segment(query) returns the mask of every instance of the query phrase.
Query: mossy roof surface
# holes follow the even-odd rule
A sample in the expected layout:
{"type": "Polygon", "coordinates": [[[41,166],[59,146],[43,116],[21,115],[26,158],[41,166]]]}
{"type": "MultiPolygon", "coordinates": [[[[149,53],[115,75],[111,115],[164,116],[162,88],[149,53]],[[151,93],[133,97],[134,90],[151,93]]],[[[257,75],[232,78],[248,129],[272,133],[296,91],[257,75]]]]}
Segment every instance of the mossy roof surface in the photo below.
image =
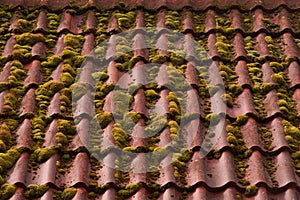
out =
{"type": "MultiPolygon", "coordinates": [[[[245,199],[249,198],[268,199],[300,199],[300,133],[299,126],[300,104],[300,53],[299,1],[226,1],[130,1],[114,3],[102,1],[34,1],[2,0],[0,6],[0,172],[0,199],[103,199],[245,199]],[[159,27],[160,31],[156,39],[162,43],[168,40],[166,29],[172,29],[192,39],[203,48],[201,52],[207,52],[211,66],[205,68],[205,62],[196,64],[190,48],[166,51],[157,47],[142,49],[133,48],[124,38],[118,38],[116,48],[110,51],[104,46],[94,47],[107,40],[110,46],[114,45],[113,39],[117,33],[144,27],[159,27]],[[95,48],[96,56],[102,57],[109,56],[104,70],[94,66],[88,54],[95,48]],[[224,105],[226,112],[215,113],[216,106],[212,104],[218,96],[220,105],[224,105]],[[206,80],[213,83],[223,80],[225,90],[218,84],[208,86],[206,80]],[[129,51],[121,56],[115,53],[122,50],[129,51]],[[206,148],[210,150],[205,157],[201,157],[206,148]],[[95,122],[103,128],[94,127],[95,122]],[[154,81],[144,82],[147,78],[154,81]],[[84,74],[78,79],[78,73],[84,74]]],[[[134,31],[136,45],[143,45],[142,31],[134,31]]]]}

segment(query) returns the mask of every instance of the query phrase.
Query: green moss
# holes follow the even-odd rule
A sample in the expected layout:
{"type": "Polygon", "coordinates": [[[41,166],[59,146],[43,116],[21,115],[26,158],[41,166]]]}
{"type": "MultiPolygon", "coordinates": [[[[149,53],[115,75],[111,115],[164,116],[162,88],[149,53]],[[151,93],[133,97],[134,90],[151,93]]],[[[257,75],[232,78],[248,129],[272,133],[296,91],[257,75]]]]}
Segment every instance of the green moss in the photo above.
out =
{"type": "Polygon", "coordinates": [[[26,191],[25,189],[24,196],[27,198],[38,198],[40,197],[48,190],[49,186],[45,184],[46,185],[40,185],[30,184],[29,186],[28,184],[26,191]]]}
{"type": "Polygon", "coordinates": [[[76,128],[73,120],[67,120],[61,119],[59,120],[58,121],[57,128],[59,132],[61,132],[67,135],[75,135],[76,133],[76,128]]]}
{"type": "Polygon", "coordinates": [[[100,112],[102,113],[98,113],[96,116],[99,123],[101,127],[101,128],[105,128],[113,119],[113,115],[111,113],[105,112],[100,112]]]}
{"type": "Polygon", "coordinates": [[[15,38],[17,42],[18,43],[22,45],[29,45],[31,46],[38,42],[45,42],[45,38],[40,34],[28,33],[24,33],[20,35],[16,35],[15,38]]]}
{"type": "Polygon", "coordinates": [[[55,147],[50,147],[46,148],[40,148],[35,150],[32,156],[32,159],[37,159],[35,160],[39,163],[42,163],[48,160],[53,154],[57,153],[57,151],[55,147]]]}
{"type": "Polygon", "coordinates": [[[1,184],[0,191],[0,199],[3,200],[10,199],[8,198],[12,197],[15,192],[16,188],[16,186],[15,185],[11,185],[11,184],[6,183],[2,185],[1,184]]]}
{"type": "Polygon", "coordinates": [[[136,193],[142,186],[142,184],[140,183],[137,183],[133,184],[128,184],[125,186],[126,187],[122,189],[117,192],[117,196],[121,199],[125,199],[128,198],[136,193]]]}
{"type": "Polygon", "coordinates": [[[169,106],[169,111],[172,116],[176,116],[180,114],[180,109],[176,102],[172,101],[170,102],[169,103],[169,104],[168,108],[169,106]]]}
{"type": "Polygon", "coordinates": [[[39,95],[43,95],[51,97],[57,92],[61,90],[63,87],[64,89],[64,84],[61,82],[57,82],[59,81],[51,80],[53,81],[49,81],[40,86],[36,91],[36,95],[38,96],[39,95]]]}
{"type": "Polygon", "coordinates": [[[236,125],[241,126],[245,124],[247,123],[245,122],[247,122],[249,117],[246,115],[241,115],[239,116],[238,116],[235,122],[236,125]]]}
{"type": "Polygon", "coordinates": [[[9,128],[6,124],[7,123],[2,123],[0,127],[0,140],[6,144],[9,144],[10,143],[12,138],[10,137],[12,137],[11,132],[9,128]]]}
{"type": "Polygon", "coordinates": [[[112,130],[112,134],[114,138],[115,142],[115,143],[118,147],[122,149],[128,146],[129,145],[128,143],[130,140],[130,138],[128,134],[116,124],[115,124],[113,129],[112,130]]]}
{"type": "Polygon", "coordinates": [[[0,167],[2,170],[2,172],[6,173],[7,170],[13,167],[13,166],[16,162],[19,159],[20,155],[19,151],[16,149],[12,148],[10,149],[5,153],[0,153],[0,167]]]}
{"type": "Polygon", "coordinates": [[[69,46],[73,48],[81,48],[82,46],[82,42],[83,44],[84,39],[82,35],[75,35],[68,33],[70,34],[65,35],[64,40],[64,44],[65,42],[66,46],[69,46]]]}
{"type": "Polygon", "coordinates": [[[68,140],[66,136],[66,134],[65,136],[62,132],[58,132],[57,134],[56,132],[55,139],[56,137],[56,142],[62,145],[63,145],[63,146],[68,144],[68,140]]]}
{"type": "Polygon", "coordinates": [[[166,62],[167,61],[167,57],[163,55],[159,55],[161,54],[153,56],[150,60],[150,62],[155,63],[162,64],[166,62]]]}
{"type": "Polygon", "coordinates": [[[277,88],[277,85],[272,83],[263,83],[262,86],[262,90],[263,94],[267,94],[268,93],[272,90],[277,88]]]}
{"type": "Polygon", "coordinates": [[[177,134],[179,130],[179,126],[177,122],[173,120],[170,120],[168,123],[169,128],[170,126],[170,134],[175,136],[177,134]]]}
{"type": "Polygon", "coordinates": [[[65,73],[62,73],[61,77],[61,81],[67,85],[65,86],[67,86],[71,85],[74,81],[74,80],[73,76],[69,73],[67,72],[63,72],[65,73]]]}
{"type": "Polygon", "coordinates": [[[9,88],[9,84],[5,82],[0,82],[0,92],[1,92],[9,88]]]}
{"type": "MultiPolygon", "coordinates": [[[[1,139],[0,141],[0,152],[5,152],[6,150],[6,145],[1,139]]],[[[1,184],[0,183],[0,185],[1,185],[1,184]]]]}
{"type": "Polygon", "coordinates": [[[50,68],[54,68],[54,67],[58,66],[58,64],[62,62],[62,58],[60,56],[55,55],[47,57],[47,61],[43,61],[41,64],[42,67],[50,68]]]}
{"type": "Polygon", "coordinates": [[[76,195],[77,189],[75,188],[67,188],[62,192],[61,196],[62,200],[70,200],[76,195]]]}
{"type": "Polygon", "coordinates": [[[248,187],[247,185],[245,192],[245,196],[250,197],[256,195],[257,191],[258,191],[258,187],[255,185],[249,185],[248,187]]]}

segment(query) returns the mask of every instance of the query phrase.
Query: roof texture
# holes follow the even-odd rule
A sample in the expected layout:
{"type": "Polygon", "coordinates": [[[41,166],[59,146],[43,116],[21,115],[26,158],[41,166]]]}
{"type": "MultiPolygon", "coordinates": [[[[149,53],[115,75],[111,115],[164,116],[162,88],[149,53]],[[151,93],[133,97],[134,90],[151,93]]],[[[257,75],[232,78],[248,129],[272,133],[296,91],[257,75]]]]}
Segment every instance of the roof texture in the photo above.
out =
{"type": "MultiPolygon", "coordinates": [[[[300,103],[300,72],[299,59],[300,37],[299,14],[300,2],[295,0],[232,1],[228,0],[216,1],[174,1],[127,1],[123,4],[116,1],[61,1],[1,0],[0,56],[0,140],[0,199],[100,199],[104,200],[121,199],[300,199],[300,134],[299,125],[300,103]],[[97,44],[124,30],[141,28],[145,26],[161,28],[158,41],[165,41],[164,28],[174,29],[195,40],[207,50],[225,83],[227,112],[225,126],[218,126],[221,120],[216,120],[216,125],[222,133],[214,149],[205,157],[200,159],[200,147],[206,134],[215,134],[208,130],[208,122],[213,117],[211,103],[218,94],[218,88],[208,88],[201,77],[208,76],[213,81],[218,81],[214,74],[206,71],[199,76],[192,62],[180,59],[159,48],[155,50],[134,48],[129,56],[109,62],[107,70],[101,73],[101,80],[96,88],[96,114],[90,105],[91,91],[91,75],[98,76],[92,62],[86,62],[81,80],[84,84],[75,84],[76,70],[97,44]],[[188,137],[178,137],[178,98],[165,86],[163,65],[158,68],[158,85],[149,84],[139,88],[131,95],[129,115],[136,121],[131,135],[126,134],[113,118],[112,91],[114,86],[129,68],[133,71],[133,82],[141,83],[146,75],[141,72],[142,65],[148,62],[156,62],[171,65],[184,75],[190,86],[186,105],[201,105],[200,110],[187,106],[199,118],[191,118],[187,129],[194,139],[180,156],[164,155],[159,160],[160,164],[171,160],[172,164],[158,170],[146,172],[138,170],[144,167],[147,152],[157,151],[160,156],[174,138],[183,144],[188,143],[188,137]],[[148,108],[154,105],[159,108],[157,113],[169,115],[162,131],[152,137],[144,137],[143,127],[151,116],[148,108]],[[89,124],[95,118],[105,129],[99,133],[99,138],[89,138],[89,124]],[[88,142],[102,145],[99,158],[93,157],[85,146],[88,142]],[[114,146],[135,153],[133,158],[120,160],[114,146]],[[74,121],[72,109],[72,91],[77,90],[75,116],[74,121]],[[129,164],[129,171],[119,170],[122,161],[129,164]]],[[[135,45],[143,44],[141,33],[135,32],[135,45]]],[[[123,79],[124,88],[132,80],[123,79]]],[[[107,55],[113,55],[114,51],[107,50],[107,55]]],[[[121,99],[127,95],[119,91],[121,99]]],[[[185,53],[191,54],[188,47],[185,53]]]]}

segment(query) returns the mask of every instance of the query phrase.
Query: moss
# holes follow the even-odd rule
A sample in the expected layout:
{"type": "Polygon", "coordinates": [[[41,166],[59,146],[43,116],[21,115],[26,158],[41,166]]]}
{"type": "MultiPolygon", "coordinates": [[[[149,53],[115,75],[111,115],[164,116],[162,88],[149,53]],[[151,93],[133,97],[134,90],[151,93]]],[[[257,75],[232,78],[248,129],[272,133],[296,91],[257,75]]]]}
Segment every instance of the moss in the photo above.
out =
{"type": "Polygon", "coordinates": [[[169,104],[168,108],[169,106],[169,111],[172,116],[176,116],[180,114],[180,109],[176,102],[172,101],[170,102],[169,103],[169,104]]]}
{"type": "Polygon", "coordinates": [[[251,186],[247,186],[245,192],[245,196],[250,197],[256,195],[257,191],[258,191],[258,187],[255,185],[249,185],[251,186]]]}
{"type": "Polygon", "coordinates": [[[125,116],[124,115],[126,122],[128,118],[130,118],[129,121],[134,121],[132,122],[137,123],[141,118],[142,120],[142,115],[136,112],[130,111],[132,112],[128,112],[125,116]]]}
{"type": "Polygon", "coordinates": [[[27,198],[38,198],[40,197],[48,190],[49,186],[45,184],[46,185],[40,185],[30,184],[29,186],[28,184],[26,191],[25,189],[24,196],[27,198]]]}
{"type": "Polygon", "coordinates": [[[63,72],[65,73],[62,73],[61,77],[61,81],[67,85],[65,86],[70,86],[74,81],[74,80],[73,76],[69,73],[67,72],[63,72]]]}
{"type": "Polygon", "coordinates": [[[10,199],[8,198],[12,197],[16,190],[16,186],[11,184],[6,183],[2,185],[1,184],[0,191],[0,199],[3,200],[10,199]]]}
{"type": "Polygon", "coordinates": [[[51,97],[57,92],[61,90],[63,87],[64,89],[64,84],[61,82],[57,82],[59,81],[51,80],[53,81],[49,81],[40,86],[36,91],[36,95],[38,96],[39,95],[43,95],[51,97]]]}
{"type": "Polygon", "coordinates": [[[9,88],[9,84],[5,82],[0,82],[0,92],[1,92],[9,88]]]}
{"type": "Polygon", "coordinates": [[[241,115],[239,116],[238,116],[235,122],[236,125],[241,126],[245,124],[247,123],[245,122],[247,122],[249,117],[246,115],[241,115]]]}
{"type": "Polygon", "coordinates": [[[223,94],[222,96],[221,94],[221,98],[225,103],[226,101],[226,103],[229,107],[233,107],[233,100],[230,94],[223,94]]]}
{"type": "Polygon", "coordinates": [[[2,172],[6,173],[7,170],[13,167],[14,164],[16,163],[20,156],[20,154],[18,150],[14,148],[9,149],[6,153],[0,153],[0,164],[2,171],[2,172]]]}
{"type": "Polygon", "coordinates": [[[136,193],[142,186],[142,184],[140,183],[137,183],[133,184],[128,184],[125,186],[126,187],[122,189],[117,192],[117,196],[121,199],[123,199],[128,198],[136,193]]]}
{"type": "Polygon", "coordinates": [[[62,144],[60,145],[64,145],[63,146],[68,144],[68,141],[66,135],[65,136],[62,132],[58,132],[57,134],[56,132],[55,138],[57,143],[62,144]]]}
{"type": "Polygon", "coordinates": [[[53,154],[57,153],[57,151],[55,147],[49,147],[47,148],[40,148],[35,150],[32,156],[33,160],[35,158],[38,163],[42,163],[48,160],[53,154]]]}
{"type": "Polygon", "coordinates": [[[68,188],[64,189],[64,190],[61,195],[62,200],[70,200],[76,195],[77,189],[75,188],[68,188]]]}
{"type": "Polygon", "coordinates": [[[151,63],[155,63],[162,64],[166,62],[167,61],[167,57],[163,55],[159,55],[161,54],[153,56],[150,60],[151,63]]]}
{"type": "Polygon", "coordinates": [[[76,128],[73,120],[68,120],[60,119],[59,121],[58,119],[57,129],[58,131],[63,133],[67,135],[75,135],[76,133],[76,128]]]}
{"type": "Polygon", "coordinates": [[[177,134],[179,130],[179,126],[177,122],[173,120],[171,120],[168,122],[168,126],[170,127],[170,134],[172,135],[176,135],[177,134]]]}
{"type": "Polygon", "coordinates": [[[263,83],[262,86],[262,93],[265,94],[269,93],[270,91],[277,88],[277,85],[272,83],[263,83]]]}
{"type": "Polygon", "coordinates": [[[214,126],[218,124],[222,117],[221,116],[221,115],[215,113],[211,113],[207,115],[206,116],[205,118],[207,123],[208,121],[210,126],[214,126]]]}
{"type": "Polygon", "coordinates": [[[11,132],[9,128],[6,124],[7,123],[2,123],[0,127],[0,140],[6,144],[9,144],[10,143],[12,138],[10,137],[12,137],[11,132]]]}
{"type": "Polygon", "coordinates": [[[64,44],[65,42],[66,46],[69,46],[75,49],[76,48],[81,48],[82,46],[82,42],[83,44],[84,39],[82,35],[75,35],[68,33],[70,34],[65,35],[64,40],[64,44]]]}
{"type": "Polygon", "coordinates": [[[97,81],[103,81],[107,80],[109,76],[108,75],[106,72],[96,72],[92,74],[92,77],[97,81]]]}
{"type": "Polygon", "coordinates": [[[20,35],[16,35],[15,38],[17,42],[18,43],[22,45],[28,45],[33,46],[35,43],[40,42],[45,42],[45,38],[40,34],[28,33],[24,33],[20,35]]]}
{"type": "Polygon", "coordinates": [[[156,134],[157,133],[161,131],[166,127],[167,123],[167,121],[166,116],[162,115],[158,116],[155,116],[152,120],[151,118],[151,123],[145,128],[145,132],[150,135],[156,134]]]}
{"type": "Polygon", "coordinates": [[[113,119],[113,115],[110,113],[106,112],[102,112],[97,114],[96,115],[97,119],[102,129],[104,129],[113,119]]]}
{"type": "Polygon", "coordinates": [[[47,57],[47,61],[43,61],[41,64],[42,67],[50,68],[54,68],[54,67],[58,66],[58,64],[62,62],[62,58],[60,56],[55,55],[47,57]]]}
{"type": "MultiPolygon", "coordinates": [[[[6,150],[6,145],[1,139],[0,141],[0,152],[5,152],[6,150]]],[[[1,185],[1,184],[0,183],[0,185],[1,185]]]]}
{"type": "Polygon", "coordinates": [[[116,124],[115,124],[113,129],[112,130],[112,134],[114,138],[115,142],[115,143],[118,147],[122,149],[128,146],[128,143],[130,139],[129,135],[122,129],[116,124]]]}

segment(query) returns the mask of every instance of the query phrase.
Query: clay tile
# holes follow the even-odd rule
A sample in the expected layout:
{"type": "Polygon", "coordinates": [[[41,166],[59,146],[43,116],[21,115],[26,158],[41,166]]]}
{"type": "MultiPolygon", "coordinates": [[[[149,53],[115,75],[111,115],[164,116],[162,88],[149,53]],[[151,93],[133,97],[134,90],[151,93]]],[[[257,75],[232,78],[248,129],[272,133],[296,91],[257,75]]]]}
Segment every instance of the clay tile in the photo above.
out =
{"type": "Polygon", "coordinates": [[[237,117],[241,115],[243,115],[248,113],[252,113],[256,114],[255,107],[254,109],[254,104],[252,99],[252,95],[249,89],[245,88],[242,93],[238,96],[236,101],[232,109],[228,110],[228,114],[233,117],[237,117]]]}
{"type": "Polygon", "coordinates": [[[30,113],[33,114],[35,113],[36,104],[35,99],[35,89],[31,88],[32,89],[29,89],[25,96],[23,98],[21,102],[20,111],[21,112],[20,116],[23,116],[30,113]]]}
{"type": "Polygon", "coordinates": [[[138,113],[142,114],[146,116],[148,116],[148,112],[146,106],[146,102],[145,98],[144,91],[143,89],[139,89],[135,95],[134,94],[134,99],[133,110],[138,113]]]}
{"type": "Polygon", "coordinates": [[[14,194],[10,199],[11,200],[26,200],[25,196],[24,195],[24,189],[20,187],[19,187],[17,188],[16,189],[16,190],[14,194]]]}
{"type": "Polygon", "coordinates": [[[80,141],[80,145],[76,145],[79,146],[91,147],[90,146],[90,138],[94,137],[97,134],[91,131],[92,127],[92,126],[89,119],[83,118],[76,126],[77,133],[78,138],[80,141]]]}
{"type": "Polygon", "coordinates": [[[10,75],[11,62],[7,62],[3,68],[0,74],[0,82],[8,82],[8,79],[10,75]]]}
{"type": "Polygon", "coordinates": [[[115,153],[111,152],[104,157],[102,161],[103,166],[99,171],[100,177],[97,184],[102,185],[109,183],[115,183],[115,163],[116,157],[115,153]]]}
{"type": "Polygon", "coordinates": [[[139,33],[138,33],[134,36],[133,40],[133,44],[132,49],[134,53],[135,58],[136,57],[139,56],[144,58],[146,61],[148,58],[148,52],[147,48],[143,34],[139,33]]]}
{"type": "Polygon", "coordinates": [[[2,114],[2,110],[4,105],[4,98],[5,96],[8,92],[8,90],[6,90],[0,93],[0,110],[2,114]]]}
{"type": "Polygon", "coordinates": [[[140,61],[137,63],[136,64],[132,70],[132,80],[133,84],[139,84],[143,85],[147,84],[147,69],[145,65],[144,66],[144,62],[140,61]]]}
{"type": "Polygon", "coordinates": [[[54,115],[61,114],[60,105],[60,95],[61,97],[60,93],[56,93],[52,98],[49,107],[48,105],[47,114],[48,116],[52,116],[54,115]]]}
{"type": "Polygon", "coordinates": [[[46,56],[46,47],[45,43],[41,42],[36,43],[32,48],[32,52],[31,50],[32,56],[33,57],[37,57],[35,56],[43,58],[46,56]]]}
{"type": "Polygon", "coordinates": [[[252,87],[252,85],[253,85],[248,73],[248,68],[247,70],[246,62],[242,60],[239,60],[235,68],[235,71],[238,77],[238,82],[237,80],[238,85],[242,86],[244,85],[248,85],[252,87]]]}
{"type": "Polygon", "coordinates": [[[64,30],[67,30],[75,34],[79,34],[82,33],[81,27],[80,29],[79,26],[82,22],[83,17],[82,15],[78,16],[72,16],[70,13],[66,12],[63,15],[62,20],[61,18],[60,24],[57,30],[57,32],[60,32],[64,30]]]}
{"type": "Polygon", "coordinates": [[[18,18],[17,14],[14,14],[11,20],[9,30],[10,31],[17,29],[21,28],[19,27],[18,18]]]}
{"type": "Polygon", "coordinates": [[[197,59],[197,56],[195,50],[195,46],[199,44],[196,44],[194,39],[192,35],[189,33],[185,35],[184,52],[185,50],[186,54],[185,58],[189,58],[192,57],[196,59],[197,59]]]}
{"type": "Polygon", "coordinates": [[[131,165],[132,168],[130,172],[131,178],[131,182],[133,183],[142,182],[146,183],[146,179],[147,165],[147,158],[145,153],[138,153],[134,159],[132,160],[131,165]]]}
{"type": "Polygon", "coordinates": [[[112,15],[110,19],[109,20],[108,25],[107,32],[118,31],[119,29],[119,27],[117,19],[115,15],[112,15]]]}
{"type": "Polygon", "coordinates": [[[298,183],[296,177],[295,172],[293,166],[289,163],[293,162],[291,160],[290,153],[287,151],[282,151],[284,152],[280,152],[274,159],[276,171],[275,174],[276,179],[278,182],[279,187],[283,187],[291,183],[298,183]]]}
{"type": "Polygon", "coordinates": [[[190,62],[188,62],[187,65],[187,67],[185,71],[185,76],[188,83],[188,84],[193,85],[199,86],[200,82],[199,81],[198,73],[199,74],[194,65],[194,63],[190,62]]]}
{"type": "Polygon", "coordinates": [[[156,15],[157,19],[156,28],[159,30],[164,29],[166,28],[165,21],[166,13],[163,11],[161,11],[156,15]]]}
{"type": "Polygon", "coordinates": [[[267,46],[267,44],[265,40],[266,35],[265,33],[261,33],[257,36],[256,41],[257,39],[257,45],[256,45],[258,53],[259,53],[261,57],[268,56],[270,56],[271,55],[267,46]]]}
{"type": "Polygon", "coordinates": [[[101,195],[101,200],[108,200],[115,199],[116,195],[116,192],[114,188],[109,188],[109,189],[105,191],[103,195],[101,195]]]}
{"type": "Polygon", "coordinates": [[[163,90],[159,93],[160,97],[160,98],[155,105],[155,113],[158,115],[164,115],[168,113],[169,113],[169,109],[168,104],[167,96],[169,92],[170,91],[166,89],[164,90],[163,90]]]}
{"type": "Polygon", "coordinates": [[[92,86],[93,87],[95,86],[95,82],[92,76],[92,72],[93,73],[95,68],[93,62],[87,61],[81,68],[81,69],[79,77],[78,82],[86,83],[92,86]]]}
{"type": "Polygon", "coordinates": [[[117,53],[116,47],[117,43],[116,40],[117,36],[115,35],[111,35],[113,36],[110,36],[108,43],[108,45],[106,53],[106,58],[107,60],[113,58],[115,55],[116,57],[116,51],[117,53]]]}
{"type": "Polygon", "coordinates": [[[163,186],[169,183],[176,183],[176,181],[174,175],[174,169],[171,162],[172,162],[172,155],[170,154],[167,156],[161,161],[160,166],[161,166],[160,175],[158,182],[161,186],[163,186]]]}
{"type": "Polygon", "coordinates": [[[88,153],[82,152],[76,155],[71,168],[70,171],[69,175],[68,173],[67,185],[74,186],[75,184],[82,183],[86,185],[88,185],[90,181],[89,175],[90,171],[90,166],[88,153]]]}
{"type": "Polygon", "coordinates": [[[240,128],[243,138],[243,139],[245,142],[245,146],[250,149],[250,148],[255,147],[263,147],[260,145],[262,145],[260,141],[259,134],[262,134],[258,132],[258,125],[256,121],[251,117],[249,117],[249,118],[245,125],[241,126],[240,128]]]}
{"type": "Polygon", "coordinates": [[[216,27],[216,23],[215,19],[216,13],[212,10],[208,10],[206,15],[205,26],[205,33],[209,32],[210,31],[215,29],[216,27]]]}
{"type": "Polygon", "coordinates": [[[134,200],[147,199],[149,194],[148,191],[144,188],[142,188],[138,190],[135,195],[133,195],[130,199],[130,200],[134,200]]]}
{"type": "Polygon", "coordinates": [[[290,86],[291,87],[295,87],[295,86],[300,84],[300,67],[298,63],[299,62],[293,61],[295,62],[291,62],[288,68],[288,76],[291,81],[290,86]]]}
{"type": "Polygon", "coordinates": [[[16,41],[14,37],[15,36],[11,36],[9,40],[7,40],[7,42],[5,46],[4,50],[2,54],[2,56],[10,56],[14,53],[12,53],[14,49],[14,45],[18,43],[16,41]]]}
{"type": "Polygon", "coordinates": [[[185,108],[181,108],[186,110],[186,113],[184,114],[191,114],[196,113],[200,115],[204,114],[203,111],[203,100],[199,98],[198,93],[198,91],[196,89],[192,88],[186,92],[187,95],[186,100],[186,104],[185,108]]]}
{"type": "Polygon", "coordinates": [[[268,118],[276,114],[276,113],[280,113],[280,110],[278,104],[277,105],[278,98],[276,94],[276,92],[277,91],[273,90],[271,91],[267,94],[265,100],[264,98],[263,102],[267,115],[266,117],[268,118]]]}
{"type": "Polygon", "coordinates": [[[270,66],[270,62],[269,61],[265,62],[263,65],[262,63],[262,67],[261,69],[263,74],[263,78],[262,79],[263,83],[274,83],[271,77],[273,73],[273,71],[271,67],[270,66]]]}
{"type": "Polygon", "coordinates": [[[140,120],[134,127],[131,136],[132,134],[133,141],[132,146],[135,147],[146,147],[147,143],[146,138],[147,138],[144,131],[145,126],[144,125],[144,120],[140,120]]]}
{"type": "Polygon", "coordinates": [[[239,10],[237,9],[232,9],[231,13],[230,13],[232,20],[232,26],[234,29],[238,29],[244,31],[245,31],[242,26],[241,18],[241,14],[239,10]]]}
{"type": "Polygon", "coordinates": [[[195,32],[194,26],[192,18],[192,13],[190,12],[186,12],[184,15],[183,23],[182,27],[183,25],[183,30],[186,31],[190,31],[195,32]]]}
{"type": "Polygon", "coordinates": [[[41,11],[39,14],[37,21],[37,25],[35,29],[36,30],[41,30],[46,31],[48,30],[47,25],[48,24],[47,20],[47,16],[45,12],[41,11]]]}
{"type": "Polygon", "coordinates": [[[17,147],[22,147],[22,146],[31,148],[30,147],[33,145],[32,135],[31,137],[32,131],[32,125],[30,119],[24,119],[24,120],[17,130],[16,134],[17,136],[16,143],[17,141],[17,147]]]}
{"type": "Polygon", "coordinates": [[[155,46],[158,50],[158,53],[162,55],[167,56],[168,45],[167,47],[168,40],[166,36],[167,35],[163,33],[163,34],[160,35],[155,45],[155,46]]]}
{"type": "Polygon", "coordinates": [[[95,115],[95,106],[92,98],[91,93],[90,91],[86,91],[88,92],[82,96],[76,103],[76,108],[74,112],[74,116],[76,116],[87,115],[91,117],[95,115]]]}
{"type": "Polygon", "coordinates": [[[279,21],[280,27],[280,31],[286,30],[287,29],[292,30],[292,27],[289,21],[289,15],[288,11],[284,8],[283,8],[279,15],[279,21]]]}
{"type": "Polygon", "coordinates": [[[208,38],[208,42],[207,44],[209,52],[208,51],[209,56],[213,58],[214,57],[220,57],[219,52],[218,54],[217,47],[215,45],[217,41],[216,42],[216,38],[215,34],[211,33],[213,34],[209,34],[208,38]]]}
{"type": "Polygon", "coordinates": [[[300,114],[300,102],[299,104],[300,100],[300,89],[298,88],[297,88],[294,93],[293,96],[294,101],[295,99],[298,116],[297,114],[298,117],[300,114]]]}
{"type": "Polygon", "coordinates": [[[88,193],[85,188],[80,188],[82,187],[78,188],[77,189],[76,195],[73,197],[73,200],[79,200],[88,199],[88,193]]]}
{"type": "Polygon", "coordinates": [[[290,34],[292,33],[284,33],[283,35],[284,51],[285,54],[287,58],[296,56],[294,57],[300,58],[299,54],[298,49],[295,43],[292,35],[290,34]]]}
{"type": "Polygon", "coordinates": [[[23,83],[25,86],[34,85],[39,85],[42,81],[42,77],[40,61],[36,60],[35,60],[27,66],[24,67],[27,68],[28,68],[28,75],[24,81],[23,83]]]}
{"type": "Polygon", "coordinates": [[[45,193],[40,199],[40,200],[44,200],[53,199],[54,193],[54,189],[53,188],[49,188],[45,193]]]}
{"type": "Polygon", "coordinates": [[[115,66],[115,62],[113,61],[108,64],[107,73],[109,76],[109,77],[107,81],[108,84],[113,83],[117,83],[119,78],[119,72],[117,68],[115,66]]]}
{"type": "Polygon", "coordinates": [[[274,146],[273,152],[274,151],[283,147],[288,147],[288,144],[285,138],[284,129],[282,124],[281,119],[277,118],[275,118],[267,124],[268,129],[271,131],[272,135],[272,146],[274,146]]]}
{"type": "Polygon", "coordinates": [[[272,186],[272,184],[268,174],[265,169],[264,165],[264,161],[265,162],[263,157],[259,151],[254,151],[249,159],[247,163],[249,166],[247,170],[246,171],[246,179],[249,180],[250,184],[254,185],[260,183],[265,183],[270,186],[272,186]]]}
{"type": "Polygon", "coordinates": [[[246,57],[246,53],[244,47],[244,39],[241,33],[236,33],[235,37],[234,38],[233,44],[234,44],[235,55],[235,59],[241,58],[245,59],[246,57]]]}
{"type": "Polygon", "coordinates": [[[170,82],[167,72],[167,65],[163,64],[162,67],[161,65],[159,71],[155,80],[156,80],[159,86],[159,87],[164,86],[166,86],[170,84],[170,82]]]}
{"type": "Polygon", "coordinates": [[[86,22],[86,31],[94,31],[96,28],[97,24],[95,15],[93,11],[90,11],[88,14],[86,22]]]}
{"type": "Polygon", "coordinates": [[[7,180],[8,183],[12,184],[21,183],[25,185],[27,181],[27,173],[29,161],[29,153],[25,152],[21,154],[20,157],[12,169],[8,172],[9,176],[7,180]]]}
{"type": "Polygon", "coordinates": [[[136,20],[136,29],[140,29],[145,28],[144,17],[143,16],[143,12],[142,11],[138,11],[137,13],[136,20]]]}
{"type": "MultiPolygon", "coordinates": [[[[184,140],[185,146],[189,149],[191,149],[195,147],[199,147],[203,144],[203,140],[205,133],[205,132],[207,129],[205,128],[200,120],[200,118],[196,118],[187,122],[185,122],[182,128],[182,132],[184,136],[184,140]]],[[[165,140],[168,142],[169,142],[169,140],[165,140]]]]}
{"type": "Polygon", "coordinates": [[[65,35],[63,33],[58,39],[55,46],[53,51],[55,55],[57,55],[61,56],[64,49],[66,45],[65,46],[64,39],[65,35]]]}
{"type": "Polygon", "coordinates": [[[55,135],[57,132],[57,119],[54,119],[51,123],[47,129],[47,130],[45,134],[45,140],[44,145],[45,147],[49,147],[56,146],[57,144],[55,137],[55,135]]]}
{"type": "Polygon", "coordinates": [[[53,154],[48,160],[41,164],[39,170],[38,168],[36,176],[37,176],[36,182],[37,180],[36,184],[40,185],[44,184],[48,184],[51,183],[55,185],[56,183],[56,161],[58,160],[58,156],[57,154],[53,154]]]}
{"type": "Polygon", "coordinates": [[[94,49],[95,38],[93,34],[91,33],[85,36],[85,41],[83,45],[83,47],[81,53],[82,56],[87,56],[92,54],[94,49]]]}
{"type": "Polygon", "coordinates": [[[262,29],[266,30],[265,24],[264,24],[263,20],[264,16],[263,15],[263,11],[260,9],[256,9],[254,12],[253,19],[254,17],[253,26],[253,31],[256,32],[260,31],[262,29]]]}

